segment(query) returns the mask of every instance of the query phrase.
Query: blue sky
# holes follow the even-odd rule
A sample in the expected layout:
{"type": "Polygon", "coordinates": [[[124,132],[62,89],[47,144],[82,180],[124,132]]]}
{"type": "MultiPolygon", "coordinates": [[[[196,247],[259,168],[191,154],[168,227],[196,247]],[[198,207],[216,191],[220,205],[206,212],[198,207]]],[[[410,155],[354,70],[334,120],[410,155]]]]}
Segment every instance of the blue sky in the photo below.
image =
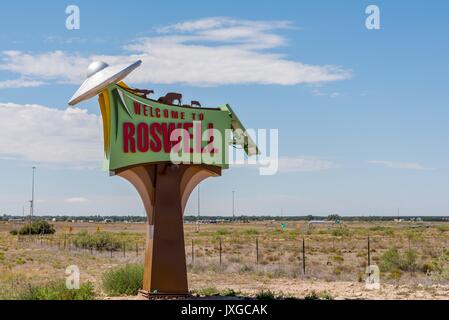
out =
{"type": "MultiPolygon", "coordinates": [[[[273,176],[260,176],[257,170],[250,168],[235,168],[224,172],[221,178],[210,179],[202,183],[202,214],[231,214],[231,191],[236,190],[237,214],[279,214],[282,208],[285,215],[326,214],[359,215],[396,215],[398,207],[402,215],[449,215],[449,152],[447,147],[449,110],[448,57],[449,4],[445,1],[344,1],[284,1],[232,2],[228,1],[160,2],[127,1],[110,4],[95,4],[89,1],[39,3],[15,1],[3,4],[0,13],[0,114],[0,213],[20,214],[30,197],[31,165],[37,165],[36,214],[124,214],[143,215],[143,208],[136,193],[128,183],[101,170],[101,136],[96,99],[81,103],[76,110],[67,110],[67,102],[81,82],[89,61],[100,56],[110,63],[144,57],[142,69],[126,81],[133,86],[153,89],[160,95],[168,91],[181,91],[187,99],[196,98],[209,107],[229,102],[248,128],[279,128],[279,154],[283,161],[279,173],[273,176]],[[381,30],[368,30],[365,26],[365,7],[374,3],[380,8],[381,30]],[[65,9],[70,3],[79,6],[81,13],[81,30],[67,30],[65,9]]],[[[196,214],[196,193],[193,193],[185,214],[196,214]]]]}

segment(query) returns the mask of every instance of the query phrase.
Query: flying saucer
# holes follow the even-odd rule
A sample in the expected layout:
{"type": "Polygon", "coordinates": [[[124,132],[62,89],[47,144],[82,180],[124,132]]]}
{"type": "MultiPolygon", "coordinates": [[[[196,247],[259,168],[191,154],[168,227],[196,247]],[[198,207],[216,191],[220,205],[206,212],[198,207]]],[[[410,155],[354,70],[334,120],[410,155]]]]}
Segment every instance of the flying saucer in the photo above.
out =
{"type": "Polygon", "coordinates": [[[142,61],[139,60],[127,66],[120,65],[118,66],[109,66],[107,63],[98,61],[91,63],[88,67],[87,74],[87,78],[84,82],[71,98],[68,104],[72,106],[95,96],[104,90],[106,87],[123,79],[134,70],[141,65],[142,61]]]}

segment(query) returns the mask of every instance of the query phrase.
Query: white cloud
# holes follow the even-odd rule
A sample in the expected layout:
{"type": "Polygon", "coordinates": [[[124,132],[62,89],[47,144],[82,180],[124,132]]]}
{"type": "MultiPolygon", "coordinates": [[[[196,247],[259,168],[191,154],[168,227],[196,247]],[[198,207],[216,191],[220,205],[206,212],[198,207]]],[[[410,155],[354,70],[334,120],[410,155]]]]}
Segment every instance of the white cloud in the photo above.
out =
{"type": "Polygon", "coordinates": [[[256,168],[260,170],[260,168],[265,168],[272,167],[272,174],[281,173],[303,172],[307,172],[322,171],[337,168],[338,166],[331,161],[322,159],[318,157],[308,156],[300,156],[296,157],[291,157],[269,158],[269,157],[256,160],[257,159],[251,159],[257,163],[254,163],[247,159],[245,160],[241,159],[231,164],[232,168],[256,168]]]}
{"type": "Polygon", "coordinates": [[[70,166],[83,167],[101,166],[102,154],[102,138],[101,120],[99,116],[89,113],[85,110],[76,108],[69,108],[61,110],[39,105],[22,105],[10,103],[0,103],[0,127],[2,131],[0,138],[0,157],[5,158],[21,159],[41,163],[59,163],[70,166]]]}
{"type": "Polygon", "coordinates": [[[192,32],[197,31],[217,29],[221,29],[225,27],[231,27],[240,26],[251,27],[255,29],[262,30],[267,30],[283,28],[291,28],[291,22],[287,21],[263,21],[241,20],[231,18],[227,17],[210,17],[206,18],[174,24],[162,27],[156,30],[161,33],[175,32],[173,31],[182,32],[192,32]]]}
{"type": "Polygon", "coordinates": [[[417,170],[432,170],[432,168],[429,168],[422,165],[418,163],[408,162],[396,162],[381,160],[372,160],[367,162],[371,164],[384,166],[390,168],[400,169],[417,170]]]}
{"type": "Polygon", "coordinates": [[[132,83],[151,83],[168,84],[179,83],[207,86],[244,83],[290,85],[299,84],[312,84],[346,79],[351,76],[351,72],[335,65],[312,65],[290,59],[283,54],[270,52],[266,49],[278,48],[287,44],[287,39],[275,32],[279,29],[292,28],[288,21],[249,21],[218,17],[180,23],[159,28],[157,35],[138,39],[124,47],[126,54],[116,55],[82,55],[56,51],[37,54],[15,51],[5,51],[0,54],[0,69],[19,74],[40,81],[47,80],[80,84],[84,78],[88,64],[94,60],[103,60],[111,64],[129,63],[139,59],[143,59],[143,65],[129,76],[128,81],[132,83]]]}
{"type": "Polygon", "coordinates": [[[278,162],[279,166],[279,172],[303,172],[322,171],[332,169],[337,167],[333,162],[319,158],[315,157],[281,157],[278,162]]]}
{"type": "Polygon", "coordinates": [[[0,69],[14,72],[26,77],[47,80],[56,80],[64,82],[78,83],[85,77],[87,65],[91,62],[88,57],[82,57],[78,55],[71,55],[61,51],[48,52],[39,54],[34,54],[17,51],[2,51],[1,58],[0,69]]]}
{"type": "Polygon", "coordinates": [[[18,79],[10,80],[0,81],[0,89],[20,88],[24,88],[37,87],[41,86],[46,83],[45,82],[37,80],[32,80],[24,78],[20,78],[18,79]]]}
{"type": "Polygon", "coordinates": [[[330,94],[329,97],[332,98],[336,98],[340,96],[341,94],[338,92],[334,92],[330,94]]]}
{"type": "Polygon", "coordinates": [[[71,197],[73,198],[68,198],[64,199],[64,202],[71,203],[83,203],[88,202],[88,199],[87,199],[83,197],[71,197]]]}

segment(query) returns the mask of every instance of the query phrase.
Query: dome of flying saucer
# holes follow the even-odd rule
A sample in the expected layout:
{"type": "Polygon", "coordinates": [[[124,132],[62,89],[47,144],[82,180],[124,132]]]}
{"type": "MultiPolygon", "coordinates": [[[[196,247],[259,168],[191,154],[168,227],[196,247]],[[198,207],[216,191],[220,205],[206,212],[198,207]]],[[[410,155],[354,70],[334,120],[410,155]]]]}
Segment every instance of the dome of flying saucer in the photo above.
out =
{"type": "Polygon", "coordinates": [[[107,63],[100,61],[94,61],[88,66],[87,73],[87,78],[89,78],[93,75],[109,66],[107,63]]]}

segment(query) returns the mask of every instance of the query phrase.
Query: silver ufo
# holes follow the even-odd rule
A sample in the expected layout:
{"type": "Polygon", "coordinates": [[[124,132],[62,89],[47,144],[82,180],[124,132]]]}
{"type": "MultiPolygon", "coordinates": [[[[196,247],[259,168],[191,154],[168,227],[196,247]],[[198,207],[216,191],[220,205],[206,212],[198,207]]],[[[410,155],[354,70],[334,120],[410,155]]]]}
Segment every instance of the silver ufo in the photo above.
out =
{"type": "Polygon", "coordinates": [[[134,70],[141,65],[142,61],[139,60],[127,66],[120,65],[118,66],[109,66],[107,63],[99,61],[93,62],[89,65],[87,73],[87,78],[69,101],[68,104],[72,106],[77,104],[82,101],[86,100],[95,96],[104,90],[108,86],[114,83],[120,82],[123,79],[134,70]]]}

